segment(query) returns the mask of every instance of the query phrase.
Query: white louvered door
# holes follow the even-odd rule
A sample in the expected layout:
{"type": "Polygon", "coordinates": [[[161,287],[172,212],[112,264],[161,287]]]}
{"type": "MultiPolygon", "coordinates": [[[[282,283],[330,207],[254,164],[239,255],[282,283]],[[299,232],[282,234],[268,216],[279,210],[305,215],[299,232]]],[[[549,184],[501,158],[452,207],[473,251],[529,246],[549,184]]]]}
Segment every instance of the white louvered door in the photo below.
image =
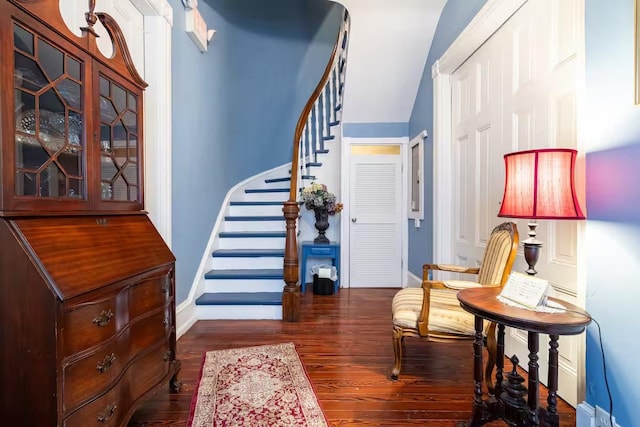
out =
{"type": "Polygon", "coordinates": [[[402,228],[402,194],[401,145],[351,145],[350,212],[349,224],[350,230],[350,287],[400,287],[402,283],[402,228]]]}

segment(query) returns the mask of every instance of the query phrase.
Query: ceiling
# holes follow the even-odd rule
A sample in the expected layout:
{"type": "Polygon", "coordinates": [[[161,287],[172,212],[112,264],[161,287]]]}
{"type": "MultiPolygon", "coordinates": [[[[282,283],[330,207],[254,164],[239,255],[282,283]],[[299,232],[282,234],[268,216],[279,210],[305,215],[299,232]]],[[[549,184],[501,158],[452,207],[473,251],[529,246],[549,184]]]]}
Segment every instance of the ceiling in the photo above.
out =
{"type": "Polygon", "coordinates": [[[345,6],[351,15],[351,28],[348,55],[344,107],[342,119],[343,123],[405,123],[409,122],[414,103],[437,23],[447,0],[333,0],[345,6]]]}

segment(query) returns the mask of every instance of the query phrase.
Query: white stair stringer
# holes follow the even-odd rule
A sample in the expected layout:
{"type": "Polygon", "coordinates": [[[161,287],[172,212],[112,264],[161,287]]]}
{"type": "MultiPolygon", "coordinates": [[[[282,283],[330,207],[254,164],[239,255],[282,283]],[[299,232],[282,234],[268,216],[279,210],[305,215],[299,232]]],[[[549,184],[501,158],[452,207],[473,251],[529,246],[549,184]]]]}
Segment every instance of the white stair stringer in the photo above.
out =
{"type": "MultiPolygon", "coordinates": [[[[231,249],[247,247],[260,249],[284,248],[285,241],[284,237],[264,238],[220,238],[219,233],[225,230],[225,222],[224,217],[228,215],[238,215],[236,208],[240,209],[243,215],[264,215],[263,210],[278,215],[283,215],[282,206],[230,206],[231,201],[243,201],[247,195],[251,196],[250,201],[265,201],[264,193],[244,193],[246,188],[282,188],[289,185],[289,181],[270,183],[264,183],[266,179],[277,178],[288,176],[292,164],[289,163],[258,174],[239,183],[229,190],[222,204],[197,270],[187,298],[176,307],[177,332],[178,337],[185,333],[197,320],[204,319],[282,319],[282,306],[227,306],[222,311],[220,306],[203,307],[195,305],[195,300],[201,295],[207,291],[208,281],[205,277],[205,273],[214,268],[214,258],[212,254],[215,249],[231,249]],[[253,213],[251,208],[257,208],[253,213]]],[[[288,199],[288,193],[272,193],[280,196],[274,200],[284,201],[288,199]]],[[[273,284],[268,282],[272,279],[265,279],[265,287],[263,291],[273,288],[273,284]]],[[[284,286],[284,281],[281,281],[280,292],[284,286]]],[[[252,263],[250,258],[247,264],[252,263]]]]}

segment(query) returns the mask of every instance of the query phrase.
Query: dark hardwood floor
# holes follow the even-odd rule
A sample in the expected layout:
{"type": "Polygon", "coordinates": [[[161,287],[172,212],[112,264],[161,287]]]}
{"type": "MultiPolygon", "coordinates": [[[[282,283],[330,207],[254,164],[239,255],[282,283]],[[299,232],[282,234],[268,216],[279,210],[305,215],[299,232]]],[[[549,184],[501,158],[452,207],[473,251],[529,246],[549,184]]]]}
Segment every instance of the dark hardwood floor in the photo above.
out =
{"type": "MultiPolygon", "coordinates": [[[[128,427],[153,426],[185,426],[193,393],[204,353],[210,350],[286,342],[294,343],[316,391],[321,406],[331,426],[454,426],[456,421],[466,420],[470,416],[473,396],[472,345],[470,341],[441,343],[428,342],[423,339],[405,338],[405,357],[399,381],[392,381],[389,376],[393,361],[391,333],[391,298],[398,289],[342,289],[338,295],[324,296],[312,295],[311,286],[307,286],[307,294],[302,297],[301,322],[287,323],[279,321],[198,321],[178,342],[178,358],[183,363],[179,377],[183,384],[181,392],[174,395],[163,389],[142,405],[134,415],[128,427]]],[[[559,399],[558,408],[562,426],[575,426],[575,409],[559,399]]],[[[542,389],[540,398],[546,404],[546,390],[542,389]]],[[[497,426],[506,424],[497,421],[487,425],[497,426]]],[[[505,363],[505,370],[512,365],[505,363]]]]}

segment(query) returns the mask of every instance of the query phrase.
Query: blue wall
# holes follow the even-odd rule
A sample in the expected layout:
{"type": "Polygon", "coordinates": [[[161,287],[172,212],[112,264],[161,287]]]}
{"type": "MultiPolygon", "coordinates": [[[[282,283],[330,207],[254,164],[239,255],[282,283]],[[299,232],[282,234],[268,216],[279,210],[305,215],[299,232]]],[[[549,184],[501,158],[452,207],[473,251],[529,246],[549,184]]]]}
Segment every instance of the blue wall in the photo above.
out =
{"type": "Polygon", "coordinates": [[[218,30],[207,52],[201,53],[185,32],[184,8],[179,0],[170,0],[174,13],[174,25],[172,33],[172,110],[173,168],[172,249],[177,259],[176,268],[177,303],[186,299],[225,195],[233,185],[262,171],[290,162],[294,129],[299,113],[318,82],[332,50],[341,19],[342,6],[323,0],[211,0],[199,2],[199,10],[210,28],[218,30]]]}
{"type": "Polygon", "coordinates": [[[425,190],[424,201],[424,221],[418,230],[413,225],[413,220],[409,220],[409,261],[408,268],[411,273],[421,277],[423,263],[433,262],[433,219],[433,116],[433,81],[431,75],[431,69],[436,60],[440,58],[452,43],[481,8],[487,0],[448,0],[439,19],[420,84],[409,124],[409,137],[411,138],[426,129],[429,135],[425,141],[424,150],[425,154],[424,167],[424,186],[425,190]]]}
{"type": "MultiPolygon", "coordinates": [[[[634,57],[634,2],[630,0],[603,1],[599,0],[587,0],[585,25],[586,49],[586,93],[584,109],[584,134],[587,141],[586,183],[587,197],[587,293],[586,308],[601,325],[608,377],[614,403],[613,412],[619,424],[625,427],[637,426],[640,422],[640,389],[640,372],[636,367],[636,355],[640,354],[640,342],[635,338],[639,332],[633,327],[640,324],[637,316],[640,297],[640,107],[634,104],[634,57]]],[[[587,402],[609,410],[609,401],[606,391],[597,326],[593,325],[587,329],[587,402]]]]}

